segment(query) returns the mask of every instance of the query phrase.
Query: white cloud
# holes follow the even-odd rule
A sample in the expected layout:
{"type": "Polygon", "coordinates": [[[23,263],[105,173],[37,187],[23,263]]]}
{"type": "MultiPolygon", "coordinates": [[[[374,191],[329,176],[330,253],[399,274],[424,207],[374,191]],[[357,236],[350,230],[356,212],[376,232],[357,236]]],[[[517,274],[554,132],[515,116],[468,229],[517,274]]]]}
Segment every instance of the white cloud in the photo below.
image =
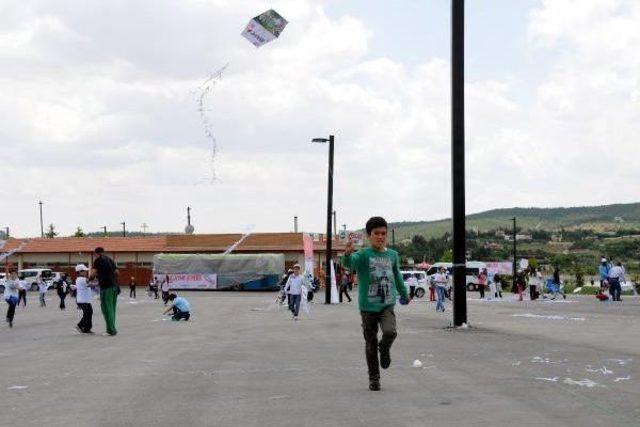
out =
{"type": "MultiPolygon", "coordinates": [[[[123,219],[132,229],[146,221],[154,231],[182,229],[186,205],[192,205],[196,231],[234,231],[254,223],[258,230],[290,230],[293,215],[299,215],[303,229],[323,230],[326,195],[326,146],[310,144],[310,138],[336,133],[335,201],[339,222],[358,227],[369,214],[379,213],[396,220],[446,217],[450,211],[450,113],[449,62],[433,57],[416,66],[369,55],[373,29],[354,15],[330,18],[316,0],[283,0],[272,6],[291,21],[283,35],[271,44],[257,50],[238,34],[249,19],[266,8],[262,2],[203,1],[105,2],[84,8],[70,7],[71,2],[21,3],[0,18],[0,91],[0,142],[6,163],[0,170],[0,179],[13,185],[0,187],[0,198],[13,201],[1,218],[19,234],[38,234],[37,199],[45,200],[45,222],[55,222],[63,233],[72,233],[77,225],[92,231],[105,224],[114,230],[123,219]],[[194,91],[210,71],[230,62],[208,105],[219,148],[216,166],[220,181],[212,185],[201,183],[209,171],[209,148],[196,109],[194,91]]],[[[555,51],[553,67],[538,88],[529,88],[535,97],[531,105],[515,101],[518,77],[503,78],[498,70],[491,80],[467,78],[468,211],[512,205],[561,205],[630,200],[637,196],[638,169],[620,159],[632,157],[634,135],[638,134],[638,34],[631,29],[640,21],[638,7],[632,2],[587,1],[577,14],[569,2],[548,1],[532,12],[528,31],[532,52],[555,51]],[[602,162],[616,163],[615,174],[602,162]]]]}

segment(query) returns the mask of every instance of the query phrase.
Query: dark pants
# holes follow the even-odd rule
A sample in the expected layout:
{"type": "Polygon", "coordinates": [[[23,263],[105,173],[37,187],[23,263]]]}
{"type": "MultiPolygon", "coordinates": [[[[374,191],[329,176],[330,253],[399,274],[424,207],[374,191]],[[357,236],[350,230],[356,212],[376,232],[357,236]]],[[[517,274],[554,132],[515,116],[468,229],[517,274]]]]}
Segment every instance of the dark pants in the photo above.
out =
{"type": "Polygon", "coordinates": [[[365,351],[368,369],[369,380],[379,380],[380,376],[378,356],[379,348],[384,349],[389,349],[397,336],[395,315],[393,307],[389,307],[380,312],[361,312],[363,334],[365,341],[365,351]],[[382,339],[378,342],[378,328],[379,324],[382,331],[382,339]]]}
{"type": "Polygon", "coordinates": [[[409,288],[410,294],[409,292],[410,299],[413,299],[415,295],[415,286],[410,286],[409,288]]]}
{"type": "Polygon", "coordinates": [[[530,294],[530,298],[532,301],[537,299],[537,285],[531,285],[529,286],[530,294]]]}
{"type": "Polygon", "coordinates": [[[26,298],[27,294],[27,291],[22,289],[18,290],[19,294],[18,306],[19,305],[21,300],[23,302],[23,306],[26,306],[27,302],[26,298]]]}
{"type": "Polygon", "coordinates": [[[91,331],[92,327],[92,319],[93,311],[91,303],[77,303],[78,307],[82,310],[82,317],[80,321],[77,326],[83,333],[87,333],[91,331]]]}
{"type": "Polygon", "coordinates": [[[162,299],[165,305],[167,304],[169,297],[169,292],[162,291],[162,299]]]}
{"type": "Polygon", "coordinates": [[[158,289],[156,288],[155,287],[152,291],[154,294],[154,299],[158,299],[159,297],[158,293],[158,289]]]}
{"type": "Polygon", "coordinates": [[[296,295],[291,293],[290,298],[291,302],[290,305],[290,309],[293,315],[296,317],[298,316],[300,307],[301,300],[301,296],[300,294],[296,295]]]}
{"type": "Polygon", "coordinates": [[[15,309],[17,305],[19,300],[14,296],[6,300],[8,307],[7,311],[6,318],[8,322],[12,322],[14,318],[15,313],[15,309]]]}
{"type": "Polygon", "coordinates": [[[619,278],[610,278],[608,279],[609,283],[609,290],[611,297],[613,301],[620,301],[621,290],[621,286],[619,278]]]}
{"type": "Polygon", "coordinates": [[[483,284],[479,284],[478,287],[480,295],[480,298],[485,298],[485,285],[483,284]]]}
{"type": "Polygon", "coordinates": [[[188,321],[190,317],[190,312],[184,312],[175,307],[173,307],[173,313],[172,319],[178,321],[182,319],[185,319],[185,321],[188,321]]]}
{"type": "Polygon", "coordinates": [[[348,287],[346,286],[342,286],[340,289],[339,298],[339,302],[342,302],[343,300],[343,294],[345,295],[349,302],[353,301],[348,293],[348,287]]]}
{"type": "Polygon", "coordinates": [[[62,293],[62,294],[59,293],[58,295],[60,299],[59,309],[64,310],[66,309],[65,302],[66,294],[62,293]]]}
{"type": "Polygon", "coordinates": [[[136,286],[130,286],[130,289],[129,298],[136,298],[136,286]]]}

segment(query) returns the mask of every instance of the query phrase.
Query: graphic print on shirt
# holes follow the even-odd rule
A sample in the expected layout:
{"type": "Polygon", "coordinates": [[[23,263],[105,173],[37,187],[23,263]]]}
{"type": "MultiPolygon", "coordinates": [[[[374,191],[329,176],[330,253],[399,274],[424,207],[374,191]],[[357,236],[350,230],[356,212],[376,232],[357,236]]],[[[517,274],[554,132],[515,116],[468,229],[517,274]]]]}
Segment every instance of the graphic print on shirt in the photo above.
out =
{"type": "Polygon", "coordinates": [[[391,257],[371,257],[369,260],[370,284],[368,296],[368,302],[373,303],[391,304],[395,303],[392,290],[393,282],[393,269],[391,257]]]}

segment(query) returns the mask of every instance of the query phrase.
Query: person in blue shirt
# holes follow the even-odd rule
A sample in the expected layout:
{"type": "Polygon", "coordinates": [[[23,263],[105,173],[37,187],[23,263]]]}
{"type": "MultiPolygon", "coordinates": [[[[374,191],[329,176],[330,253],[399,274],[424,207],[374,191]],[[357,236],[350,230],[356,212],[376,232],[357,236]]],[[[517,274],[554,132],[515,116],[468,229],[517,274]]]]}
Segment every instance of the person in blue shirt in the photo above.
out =
{"type": "Polygon", "coordinates": [[[185,298],[179,297],[174,293],[170,293],[167,299],[171,302],[171,306],[166,309],[163,314],[166,314],[173,310],[172,320],[177,321],[183,319],[186,321],[188,321],[190,317],[190,304],[185,298]]]}
{"type": "Polygon", "coordinates": [[[607,259],[603,257],[599,266],[600,285],[601,289],[604,289],[609,275],[609,272],[611,268],[611,266],[607,259]]]}

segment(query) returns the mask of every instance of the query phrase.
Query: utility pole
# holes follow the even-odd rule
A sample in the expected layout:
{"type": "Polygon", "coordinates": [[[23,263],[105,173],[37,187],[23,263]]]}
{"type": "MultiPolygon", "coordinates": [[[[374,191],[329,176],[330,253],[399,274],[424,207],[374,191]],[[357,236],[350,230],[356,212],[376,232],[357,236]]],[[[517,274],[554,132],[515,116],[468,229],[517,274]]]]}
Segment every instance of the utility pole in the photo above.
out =
{"type": "Polygon", "coordinates": [[[466,287],[466,260],[465,209],[465,131],[464,108],[465,104],[464,85],[464,0],[452,0],[452,35],[451,52],[452,64],[451,68],[452,104],[452,186],[453,252],[453,271],[454,287],[453,314],[454,326],[459,327],[467,322],[466,287]]]}
{"type": "Polygon", "coordinates": [[[516,217],[512,218],[513,224],[513,251],[512,280],[512,290],[516,290],[516,285],[517,263],[517,234],[516,221],[516,217]]]}
{"type": "Polygon", "coordinates": [[[107,236],[107,227],[105,226],[102,227],[105,237],[107,236]]]}
{"type": "Polygon", "coordinates": [[[124,221],[122,222],[121,223],[121,224],[123,228],[123,237],[126,237],[126,225],[124,221]]]}
{"type": "Polygon", "coordinates": [[[43,216],[43,202],[41,201],[39,201],[39,205],[40,221],[41,234],[41,238],[44,238],[43,216]]]}
{"type": "Polygon", "coordinates": [[[395,228],[392,228],[391,231],[392,243],[392,247],[394,247],[394,249],[396,245],[395,234],[395,228]]]}
{"type": "Polygon", "coordinates": [[[144,222],[141,226],[141,228],[144,236],[145,234],[146,236],[147,229],[149,228],[147,224],[145,223],[144,222]]]}
{"type": "Polygon", "coordinates": [[[332,249],[332,224],[333,202],[333,177],[334,155],[334,135],[330,135],[328,139],[324,138],[314,138],[311,142],[318,143],[329,143],[328,179],[327,210],[327,231],[326,236],[327,240],[326,247],[326,266],[325,301],[326,305],[331,303],[331,271],[332,249]]]}
{"type": "Polygon", "coordinates": [[[294,233],[298,233],[298,216],[294,216],[294,233]]]}

